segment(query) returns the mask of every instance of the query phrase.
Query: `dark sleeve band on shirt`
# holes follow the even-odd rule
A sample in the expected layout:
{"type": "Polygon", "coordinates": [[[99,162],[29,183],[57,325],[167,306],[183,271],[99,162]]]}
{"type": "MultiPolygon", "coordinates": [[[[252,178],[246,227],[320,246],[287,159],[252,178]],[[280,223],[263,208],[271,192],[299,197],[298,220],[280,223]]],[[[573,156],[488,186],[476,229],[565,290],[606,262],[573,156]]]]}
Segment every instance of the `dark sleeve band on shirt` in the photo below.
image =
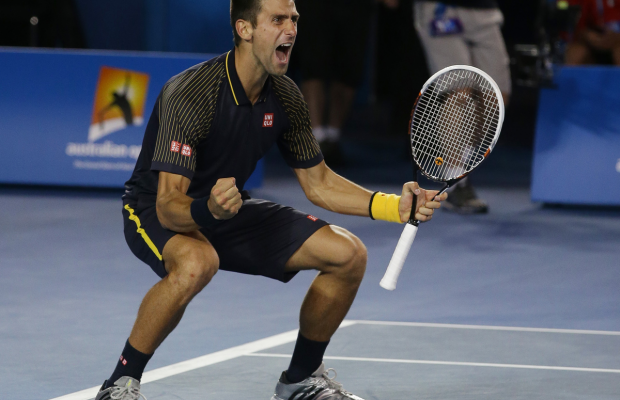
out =
{"type": "Polygon", "coordinates": [[[290,168],[297,169],[306,169],[314,167],[321,163],[324,159],[324,155],[320,152],[310,159],[306,160],[299,160],[295,157],[290,155],[284,147],[283,149],[284,144],[278,143],[282,154],[287,164],[290,168]]]}

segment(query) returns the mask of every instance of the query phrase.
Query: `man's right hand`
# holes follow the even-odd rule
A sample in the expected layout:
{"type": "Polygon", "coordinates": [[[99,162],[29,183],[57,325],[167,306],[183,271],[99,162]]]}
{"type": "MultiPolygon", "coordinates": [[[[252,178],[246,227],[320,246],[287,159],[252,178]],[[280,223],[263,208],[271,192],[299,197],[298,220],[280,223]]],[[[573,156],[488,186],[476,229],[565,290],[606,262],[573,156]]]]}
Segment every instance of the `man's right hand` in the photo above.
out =
{"type": "Polygon", "coordinates": [[[218,180],[214,187],[212,188],[210,197],[208,201],[208,208],[216,220],[225,220],[233,218],[237,214],[243,203],[240,192],[236,186],[236,182],[235,178],[224,178],[218,180]]]}

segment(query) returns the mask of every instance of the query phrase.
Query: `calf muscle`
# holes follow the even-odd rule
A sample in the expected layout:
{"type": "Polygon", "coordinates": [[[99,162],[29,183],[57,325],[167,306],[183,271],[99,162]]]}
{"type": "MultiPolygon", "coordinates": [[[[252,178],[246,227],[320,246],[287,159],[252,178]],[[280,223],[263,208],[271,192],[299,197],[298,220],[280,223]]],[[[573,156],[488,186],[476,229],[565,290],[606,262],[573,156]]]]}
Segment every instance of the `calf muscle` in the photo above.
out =
{"type": "Polygon", "coordinates": [[[206,238],[198,230],[187,234],[180,234],[173,237],[166,245],[163,252],[163,257],[168,275],[153,287],[146,295],[140,307],[137,318],[129,339],[134,348],[146,354],[152,354],[179,323],[188,304],[210,281],[219,268],[219,259],[216,252],[206,238]]]}
{"type": "Polygon", "coordinates": [[[300,316],[300,327],[302,335],[311,340],[324,342],[330,339],[348,312],[355,298],[366,268],[367,254],[365,246],[358,238],[342,228],[330,226],[326,226],[314,234],[293,256],[286,265],[288,270],[316,269],[320,271],[307,293],[302,305],[300,316]]]}

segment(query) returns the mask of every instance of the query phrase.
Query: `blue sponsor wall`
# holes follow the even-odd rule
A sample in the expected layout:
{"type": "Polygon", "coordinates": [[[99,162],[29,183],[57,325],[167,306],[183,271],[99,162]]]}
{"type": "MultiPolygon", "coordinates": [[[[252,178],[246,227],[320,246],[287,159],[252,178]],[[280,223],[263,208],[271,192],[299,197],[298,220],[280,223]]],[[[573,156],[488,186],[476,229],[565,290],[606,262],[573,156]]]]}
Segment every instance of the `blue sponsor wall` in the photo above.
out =
{"type": "Polygon", "coordinates": [[[181,52],[224,53],[232,47],[232,31],[229,12],[230,0],[110,0],[99,2],[88,0],[77,0],[76,3],[87,43],[89,48],[106,49],[163,51],[181,52]]]}
{"type": "Polygon", "coordinates": [[[559,70],[555,80],[556,88],[541,90],[535,145],[531,194],[534,201],[563,204],[620,205],[620,68],[608,67],[566,67],[559,70]]]}
{"type": "MultiPolygon", "coordinates": [[[[206,54],[185,55],[165,53],[141,53],[94,51],[63,51],[57,50],[41,51],[0,49],[0,135],[3,144],[0,148],[0,183],[111,187],[122,187],[131,174],[139,152],[147,122],[160,90],[169,78],[189,67],[213,57],[206,54]],[[109,67],[134,71],[150,75],[144,115],[144,122],[137,126],[129,126],[89,142],[89,130],[92,122],[94,103],[101,67],[109,67]]],[[[259,187],[262,179],[262,161],[247,184],[245,188],[259,187]]]]}

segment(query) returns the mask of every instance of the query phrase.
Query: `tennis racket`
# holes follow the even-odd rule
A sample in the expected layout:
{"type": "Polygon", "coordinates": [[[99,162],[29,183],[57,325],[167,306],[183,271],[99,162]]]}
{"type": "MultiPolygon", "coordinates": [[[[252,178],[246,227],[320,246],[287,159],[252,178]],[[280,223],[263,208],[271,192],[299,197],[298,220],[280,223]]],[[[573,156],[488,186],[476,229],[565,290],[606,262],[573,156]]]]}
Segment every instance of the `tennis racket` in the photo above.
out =
{"type": "MultiPolygon", "coordinates": [[[[498,86],[488,74],[474,67],[457,65],[446,68],[433,75],[425,84],[417,99],[412,112],[410,130],[413,160],[413,176],[416,183],[419,171],[430,180],[445,183],[445,187],[437,194],[440,195],[464,178],[480,164],[490,154],[498,140],[504,119],[504,103],[498,86]]],[[[394,290],[401,271],[417,232],[420,221],[415,220],[415,211],[418,198],[414,195],[410,219],[405,227],[380,285],[387,290],[394,290]]]]}

